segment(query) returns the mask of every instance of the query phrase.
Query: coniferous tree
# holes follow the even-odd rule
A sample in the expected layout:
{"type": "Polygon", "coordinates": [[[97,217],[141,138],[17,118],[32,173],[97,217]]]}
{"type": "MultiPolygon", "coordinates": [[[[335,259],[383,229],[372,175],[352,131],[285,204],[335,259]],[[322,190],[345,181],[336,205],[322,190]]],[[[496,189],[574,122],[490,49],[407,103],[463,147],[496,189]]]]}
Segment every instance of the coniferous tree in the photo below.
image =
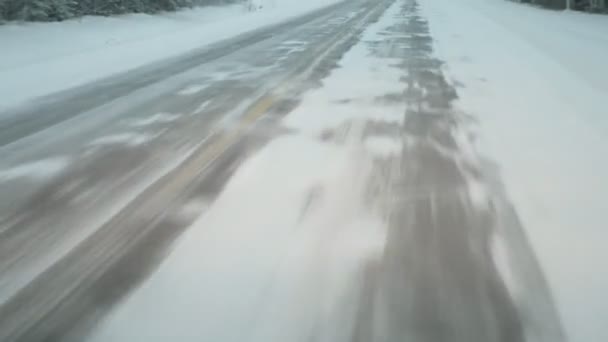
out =
{"type": "Polygon", "coordinates": [[[75,17],[87,15],[101,15],[105,16],[128,13],[156,13],[160,11],[174,11],[181,8],[226,3],[233,3],[247,0],[0,0],[0,22],[14,20],[37,21],[59,21],[75,17]]]}

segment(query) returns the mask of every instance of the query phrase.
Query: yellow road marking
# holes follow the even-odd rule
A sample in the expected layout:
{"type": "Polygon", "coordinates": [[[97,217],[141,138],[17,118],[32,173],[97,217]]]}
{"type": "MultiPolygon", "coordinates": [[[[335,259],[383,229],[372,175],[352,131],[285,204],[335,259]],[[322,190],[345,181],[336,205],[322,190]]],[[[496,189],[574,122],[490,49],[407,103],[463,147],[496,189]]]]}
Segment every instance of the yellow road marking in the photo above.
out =
{"type": "Polygon", "coordinates": [[[265,95],[255,103],[247,112],[243,117],[242,123],[246,125],[241,125],[241,128],[245,128],[245,126],[250,124],[259,118],[269,110],[272,106],[276,100],[274,96],[270,95],[265,95]]]}
{"type": "MultiPolygon", "coordinates": [[[[194,165],[203,168],[228,149],[230,145],[237,141],[247,129],[251,127],[255,121],[267,113],[270,108],[274,105],[278,97],[271,90],[253,103],[244,113],[237,124],[237,128],[229,133],[219,133],[219,137],[208,146],[201,151],[199,155],[195,158],[194,165]]],[[[311,66],[317,65],[331,51],[333,46],[351,34],[350,32],[342,32],[342,35],[338,34],[338,38],[317,46],[312,55],[317,55],[311,66]]],[[[298,78],[304,73],[300,72],[291,76],[279,83],[274,89],[282,89],[286,88],[295,81],[298,82],[298,78]]],[[[365,19],[375,12],[371,11],[363,18],[365,19]]],[[[192,171],[196,172],[194,168],[192,171]]]]}

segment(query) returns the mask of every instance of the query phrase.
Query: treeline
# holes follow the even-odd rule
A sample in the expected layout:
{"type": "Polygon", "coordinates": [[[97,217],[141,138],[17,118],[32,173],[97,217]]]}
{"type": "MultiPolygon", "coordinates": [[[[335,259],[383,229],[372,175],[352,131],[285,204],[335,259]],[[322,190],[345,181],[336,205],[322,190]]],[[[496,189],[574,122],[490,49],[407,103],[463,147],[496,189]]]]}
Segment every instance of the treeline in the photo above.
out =
{"type": "Polygon", "coordinates": [[[527,1],[525,0],[520,1],[523,2],[527,2],[539,5],[550,8],[559,9],[565,9],[567,6],[567,1],[569,0],[531,0],[527,1]]]}
{"type": "Polygon", "coordinates": [[[608,10],[608,0],[512,0],[514,1],[524,3],[530,3],[541,6],[554,9],[564,9],[568,8],[574,10],[583,11],[598,12],[602,12],[608,10]]]}
{"type": "Polygon", "coordinates": [[[5,21],[19,20],[28,21],[60,21],[75,17],[87,15],[98,15],[105,16],[117,14],[134,13],[154,13],[162,11],[174,11],[180,8],[204,5],[211,5],[223,3],[237,2],[240,0],[0,0],[0,22],[5,21]]]}

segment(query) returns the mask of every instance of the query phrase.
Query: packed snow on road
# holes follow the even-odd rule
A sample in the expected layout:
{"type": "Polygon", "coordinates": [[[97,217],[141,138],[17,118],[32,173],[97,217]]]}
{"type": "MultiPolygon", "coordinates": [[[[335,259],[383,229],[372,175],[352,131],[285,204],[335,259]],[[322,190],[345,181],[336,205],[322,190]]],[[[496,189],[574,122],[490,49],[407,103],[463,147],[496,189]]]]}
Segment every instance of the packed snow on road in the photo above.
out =
{"type": "Polygon", "coordinates": [[[95,2],[55,0],[54,5],[0,0],[0,235],[0,341],[316,341],[587,342],[608,340],[604,324],[608,268],[603,243],[607,238],[608,111],[602,101],[608,97],[608,19],[603,2],[576,2],[567,10],[566,1],[446,0],[258,0],[219,2],[173,0],[162,7],[147,0],[104,7],[95,2]]]}

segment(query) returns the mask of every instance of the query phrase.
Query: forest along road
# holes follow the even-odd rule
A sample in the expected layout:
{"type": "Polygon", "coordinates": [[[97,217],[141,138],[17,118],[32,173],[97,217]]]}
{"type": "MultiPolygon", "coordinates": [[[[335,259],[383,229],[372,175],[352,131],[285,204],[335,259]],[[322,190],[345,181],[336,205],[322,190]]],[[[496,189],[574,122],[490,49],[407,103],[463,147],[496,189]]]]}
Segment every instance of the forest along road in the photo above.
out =
{"type": "Polygon", "coordinates": [[[515,214],[505,197],[495,171],[474,151],[474,119],[451,108],[457,90],[442,77],[441,62],[434,57],[427,21],[419,15],[416,0],[356,1],[344,2],[279,25],[240,36],[188,55],[48,97],[12,113],[0,114],[0,341],[96,340],[101,341],[153,340],[208,341],[396,341],[408,336],[414,341],[561,341],[562,333],[548,288],[515,214]]]}

